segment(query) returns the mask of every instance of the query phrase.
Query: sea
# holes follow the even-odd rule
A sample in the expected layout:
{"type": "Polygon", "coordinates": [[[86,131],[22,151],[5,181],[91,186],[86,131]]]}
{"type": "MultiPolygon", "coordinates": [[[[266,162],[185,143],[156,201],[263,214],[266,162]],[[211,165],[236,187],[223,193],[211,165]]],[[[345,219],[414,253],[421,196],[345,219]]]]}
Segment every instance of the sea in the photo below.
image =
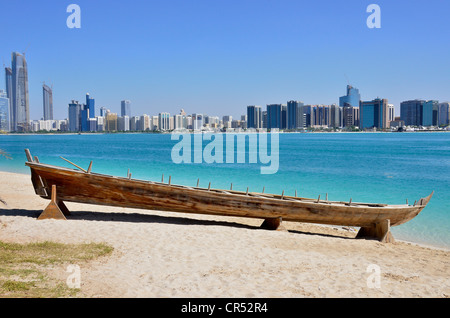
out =
{"type": "Polygon", "coordinates": [[[38,156],[39,162],[73,168],[70,164],[60,158],[60,156],[86,169],[92,160],[92,172],[126,177],[130,172],[133,179],[137,179],[168,182],[169,176],[172,184],[228,189],[245,191],[270,193],[315,198],[345,201],[396,204],[412,203],[435,192],[428,206],[417,217],[406,223],[392,228],[393,236],[399,240],[448,249],[450,245],[450,132],[354,133],[344,133],[281,133],[267,136],[267,151],[252,147],[253,139],[247,136],[245,147],[239,147],[237,136],[235,140],[235,147],[228,147],[224,138],[193,134],[175,137],[168,133],[141,133],[0,135],[0,148],[9,154],[11,160],[0,156],[0,171],[29,174],[24,149],[28,148],[33,156],[38,156]],[[270,165],[273,170],[262,174],[263,168],[270,165]]]}

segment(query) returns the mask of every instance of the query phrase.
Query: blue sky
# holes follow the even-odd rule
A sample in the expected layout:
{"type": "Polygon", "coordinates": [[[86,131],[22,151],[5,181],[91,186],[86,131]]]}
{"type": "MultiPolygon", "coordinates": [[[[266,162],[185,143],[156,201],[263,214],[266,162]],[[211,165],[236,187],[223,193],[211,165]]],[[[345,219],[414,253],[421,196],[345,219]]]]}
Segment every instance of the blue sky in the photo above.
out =
{"type": "MultiPolygon", "coordinates": [[[[317,0],[313,1],[259,0],[166,0],[162,1],[52,0],[0,0],[0,55],[3,64],[10,65],[12,51],[26,52],[29,71],[30,112],[32,120],[42,118],[42,82],[53,84],[55,119],[67,118],[68,103],[73,99],[83,101],[88,91],[96,100],[96,107],[104,106],[120,114],[120,100],[131,99],[133,115],[155,115],[163,111],[177,114],[182,107],[186,112],[222,116],[228,114],[237,117],[246,113],[246,106],[285,103],[289,100],[300,100],[308,104],[336,104],[344,93],[348,82],[359,89],[363,100],[386,98],[398,109],[401,101],[416,98],[450,100],[450,1],[442,0],[382,0],[317,0]],[[81,29],[70,29],[66,26],[67,6],[73,2],[81,7],[81,29]],[[381,7],[381,29],[368,29],[366,7],[373,2],[381,7]]],[[[4,74],[2,70],[0,87],[4,89],[4,74]]]]}

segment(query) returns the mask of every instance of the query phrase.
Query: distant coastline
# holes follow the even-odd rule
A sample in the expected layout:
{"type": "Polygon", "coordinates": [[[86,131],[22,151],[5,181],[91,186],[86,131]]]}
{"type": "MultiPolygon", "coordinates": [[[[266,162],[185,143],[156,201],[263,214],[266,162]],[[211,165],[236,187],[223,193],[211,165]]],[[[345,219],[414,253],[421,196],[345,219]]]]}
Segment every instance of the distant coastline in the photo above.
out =
{"type": "MultiPolygon", "coordinates": [[[[124,134],[160,134],[183,133],[200,133],[198,132],[207,133],[241,133],[245,134],[247,133],[266,132],[263,130],[235,130],[230,130],[225,131],[215,130],[203,130],[199,131],[191,130],[182,130],[160,131],[115,131],[111,132],[107,131],[97,132],[57,132],[53,131],[31,132],[27,132],[19,133],[15,132],[11,133],[4,132],[0,133],[0,136],[15,136],[38,135],[89,135],[124,134]]],[[[450,133],[450,129],[422,129],[420,130],[389,131],[384,131],[376,130],[378,131],[344,130],[317,130],[295,131],[276,131],[277,133],[288,134],[297,133],[301,134],[308,133],[419,133],[423,132],[432,133],[440,133],[438,132],[450,133]]]]}

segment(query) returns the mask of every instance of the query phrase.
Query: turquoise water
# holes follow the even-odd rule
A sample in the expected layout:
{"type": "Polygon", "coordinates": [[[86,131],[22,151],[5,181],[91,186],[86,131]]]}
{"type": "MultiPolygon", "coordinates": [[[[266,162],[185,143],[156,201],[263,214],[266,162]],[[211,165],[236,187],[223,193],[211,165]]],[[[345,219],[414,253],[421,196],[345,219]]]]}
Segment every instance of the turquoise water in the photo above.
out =
{"type": "Polygon", "coordinates": [[[271,193],[293,195],[296,189],[299,196],[317,198],[320,193],[322,199],[327,192],[329,200],[348,200],[352,198],[353,202],[366,202],[403,204],[407,198],[410,204],[434,191],[434,195],[428,206],[413,220],[391,229],[397,239],[450,248],[450,133],[295,133],[279,135],[279,168],[277,174],[260,174],[261,163],[224,163],[173,163],[171,155],[172,149],[179,140],[171,140],[171,134],[103,134],[81,135],[0,135],[0,147],[12,156],[12,160],[0,159],[0,170],[29,174],[29,169],[23,164],[26,160],[24,149],[28,148],[41,162],[68,167],[72,167],[58,156],[62,156],[87,169],[89,162],[93,159],[93,171],[125,177],[129,168],[133,178],[160,181],[163,173],[166,183],[170,174],[172,183],[195,186],[199,177],[201,187],[207,187],[210,181],[212,188],[229,188],[232,182],[235,190],[261,191],[264,185],[266,193],[271,193]]]}

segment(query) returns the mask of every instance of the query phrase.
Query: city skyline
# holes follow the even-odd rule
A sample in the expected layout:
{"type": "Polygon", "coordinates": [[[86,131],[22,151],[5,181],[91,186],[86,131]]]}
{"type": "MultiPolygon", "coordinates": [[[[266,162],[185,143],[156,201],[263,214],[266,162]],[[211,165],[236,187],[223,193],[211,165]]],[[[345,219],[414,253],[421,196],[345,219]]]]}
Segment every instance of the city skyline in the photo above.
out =
{"type": "MultiPolygon", "coordinates": [[[[9,60],[10,52],[25,52],[29,68],[30,118],[37,119],[42,118],[41,85],[43,81],[53,84],[54,118],[65,118],[67,105],[72,98],[79,99],[77,92],[89,92],[97,98],[98,107],[104,106],[120,113],[120,100],[131,99],[135,113],[177,112],[181,107],[192,112],[239,116],[246,105],[274,104],[291,100],[301,100],[306,104],[338,104],[344,85],[351,84],[361,89],[361,100],[372,100],[379,96],[387,97],[398,113],[402,100],[423,99],[449,100],[447,87],[450,68],[447,58],[449,26],[443,23],[450,4],[440,1],[415,2],[407,1],[380,1],[382,24],[380,29],[369,29],[366,25],[368,1],[347,1],[346,6],[330,1],[319,1],[312,3],[295,1],[265,2],[245,0],[222,3],[204,1],[188,4],[179,0],[155,4],[137,0],[135,6],[118,3],[77,1],[81,9],[82,21],[80,29],[68,29],[65,23],[68,15],[65,10],[69,3],[20,1],[21,14],[16,13],[20,2],[11,2],[3,4],[6,14],[0,24],[5,31],[1,53],[4,65],[9,60]],[[422,47],[439,43],[439,50],[412,50],[419,42],[422,47]],[[32,36],[31,30],[48,35],[44,38],[32,36]],[[277,20],[277,24],[265,22],[277,20]],[[73,49],[80,46],[86,49],[73,49]],[[375,44],[379,49],[373,50],[375,44]]],[[[2,76],[0,87],[6,87],[2,76]]]]}

